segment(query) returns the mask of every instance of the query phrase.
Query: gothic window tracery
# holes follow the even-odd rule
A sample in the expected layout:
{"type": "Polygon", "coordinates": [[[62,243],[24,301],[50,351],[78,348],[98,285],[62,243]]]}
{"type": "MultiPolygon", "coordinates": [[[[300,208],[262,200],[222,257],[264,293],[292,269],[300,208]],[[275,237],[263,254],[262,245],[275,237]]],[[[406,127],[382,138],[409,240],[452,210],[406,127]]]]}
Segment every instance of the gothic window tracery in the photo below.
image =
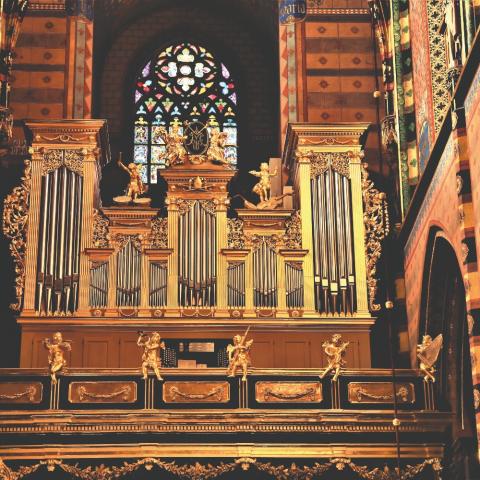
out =
{"type": "Polygon", "coordinates": [[[145,64],[137,76],[134,95],[135,111],[133,156],[134,162],[143,165],[143,181],[149,183],[157,183],[157,169],[165,166],[165,144],[160,135],[161,127],[170,129],[175,125],[179,126],[182,133],[185,122],[199,121],[206,125],[209,131],[213,128],[218,128],[228,134],[224,155],[234,166],[237,162],[238,147],[237,140],[237,95],[234,81],[227,66],[216,58],[205,47],[184,41],[170,45],[145,64]]]}

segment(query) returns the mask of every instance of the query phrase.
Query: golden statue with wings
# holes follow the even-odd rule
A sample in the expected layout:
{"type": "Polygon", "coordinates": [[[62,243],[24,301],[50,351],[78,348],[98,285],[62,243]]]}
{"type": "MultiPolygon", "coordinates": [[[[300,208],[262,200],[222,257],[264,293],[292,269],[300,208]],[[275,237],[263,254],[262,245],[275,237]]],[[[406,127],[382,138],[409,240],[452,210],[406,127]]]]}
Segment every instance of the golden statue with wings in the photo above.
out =
{"type": "Polygon", "coordinates": [[[332,381],[336,382],[340,374],[341,368],[345,366],[346,362],[343,358],[346,352],[347,347],[349,346],[350,342],[344,342],[340,339],[343,337],[339,334],[334,334],[331,340],[323,342],[322,346],[327,357],[328,361],[328,365],[324,372],[320,376],[321,380],[330,372],[334,372],[334,375],[332,381]]]}
{"type": "Polygon", "coordinates": [[[165,163],[166,167],[185,163],[188,157],[188,153],[184,145],[184,142],[187,137],[180,133],[179,126],[177,125],[172,125],[170,134],[164,127],[159,127],[160,135],[166,145],[166,158],[165,163]]]}
{"type": "Polygon", "coordinates": [[[145,194],[148,188],[143,182],[141,178],[141,171],[142,165],[133,163],[129,163],[126,167],[122,161],[122,154],[120,151],[119,157],[117,163],[118,166],[129,174],[130,178],[129,182],[126,189],[126,196],[135,201],[139,195],[145,194]]]}
{"type": "Polygon", "coordinates": [[[435,375],[434,377],[435,370],[434,366],[437,360],[443,344],[443,335],[439,334],[434,340],[430,335],[423,335],[422,343],[417,345],[417,357],[419,361],[419,370],[425,375],[424,377],[425,381],[435,382],[435,375]]]}
{"type": "Polygon", "coordinates": [[[142,356],[142,369],[143,377],[146,381],[149,369],[153,370],[156,376],[159,381],[163,380],[160,372],[161,364],[160,350],[165,348],[165,343],[161,339],[159,332],[153,332],[150,337],[143,332],[138,332],[139,336],[137,340],[137,345],[144,348],[144,352],[142,356]]]}
{"type": "Polygon", "coordinates": [[[258,177],[260,179],[258,183],[254,185],[252,191],[257,194],[260,198],[260,204],[270,201],[271,180],[269,178],[277,176],[277,170],[270,174],[269,168],[269,164],[263,161],[260,166],[260,171],[251,170],[249,173],[254,176],[258,177]]]}
{"type": "Polygon", "coordinates": [[[227,370],[227,377],[234,377],[238,368],[242,370],[242,381],[246,381],[248,371],[248,367],[251,363],[250,354],[250,350],[254,340],[245,341],[250,328],[249,326],[243,336],[237,334],[233,338],[233,345],[231,344],[227,345],[227,349],[229,364],[227,370]]]}
{"type": "Polygon", "coordinates": [[[49,368],[52,384],[56,385],[57,381],[56,374],[62,370],[67,364],[65,357],[65,351],[71,351],[71,341],[64,341],[61,332],[57,332],[52,335],[52,340],[46,338],[42,341],[44,346],[48,351],[48,358],[49,368]]]}

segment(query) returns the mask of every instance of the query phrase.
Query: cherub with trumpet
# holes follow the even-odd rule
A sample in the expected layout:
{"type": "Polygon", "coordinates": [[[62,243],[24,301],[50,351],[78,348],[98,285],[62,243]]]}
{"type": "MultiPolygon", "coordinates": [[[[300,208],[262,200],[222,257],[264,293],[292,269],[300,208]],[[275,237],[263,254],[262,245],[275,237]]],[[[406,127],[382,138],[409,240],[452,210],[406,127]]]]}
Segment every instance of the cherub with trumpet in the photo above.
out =
{"type": "Polygon", "coordinates": [[[43,341],[44,346],[48,351],[48,360],[51,379],[53,385],[57,384],[57,373],[61,371],[67,364],[65,357],[65,351],[71,351],[71,341],[68,340],[64,341],[61,332],[57,332],[52,335],[52,340],[46,337],[43,341]]]}
{"type": "Polygon", "coordinates": [[[332,381],[336,382],[340,374],[341,368],[346,365],[346,362],[343,357],[344,357],[346,350],[350,343],[351,342],[344,342],[340,339],[343,337],[339,334],[333,334],[331,341],[326,341],[321,345],[324,349],[325,354],[327,355],[328,363],[327,367],[320,377],[322,379],[330,372],[334,372],[334,375],[332,381]]]}
{"type": "Polygon", "coordinates": [[[130,178],[126,191],[126,196],[134,200],[140,195],[145,194],[148,188],[143,182],[141,178],[141,170],[142,166],[134,163],[130,163],[126,167],[122,160],[122,154],[120,151],[119,157],[117,163],[118,166],[129,174],[130,178]]]}
{"type": "Polygon", "coordinates": [[[229,344],[227,347],[227,351],[229,363],[227,370],[227,377],[234,377],[238,368],[242,370],[242,381],[246,381],[248,371],[248,367],[251,363],[250,354],[250,350],[254,341],[252,340],[245,341],[250,328],[250,325],[243,336],[237,334],[233,338],[233,344],[229,344]]]}
{"type": "Polygon", "coordinates": [[[165,348],[165,343],[161,339],[159,332],[153,332],[150,336],[141,331],[138,334],[137,345],[144,348],[144,352],[142,356],[142,369],[143,377],[146,381],[149,369],[153,370],[158,380],[162,381],[163,379],[160,372],[161,364],[160,350],[165,348]]]}

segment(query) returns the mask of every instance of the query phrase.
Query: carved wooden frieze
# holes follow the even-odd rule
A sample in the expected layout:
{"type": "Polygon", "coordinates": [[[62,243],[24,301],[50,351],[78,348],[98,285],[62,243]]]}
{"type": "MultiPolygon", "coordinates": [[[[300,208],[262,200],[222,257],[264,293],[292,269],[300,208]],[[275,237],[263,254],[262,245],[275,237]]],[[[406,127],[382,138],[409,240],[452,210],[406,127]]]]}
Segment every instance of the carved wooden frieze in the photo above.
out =
{"type": "Polygon", "coordinates": [[[0,382],[0,404],[37,404],[41,402],[43,397],[43,385],[39,382],[0,382]]]}
{"type": "Polygon", "coordinates": [[[262,381],[255,384],[255,398],[258,403],[319,403],[323,400],[322,391],[322,386],[320,382],[266,382],[262,381]]]}
{"type": "Polygon", "coordinates": [[[79,403],[83,404],[96,403],[112,403],[116,404],[127,403],[134,403],[137,399],[137,384],[132,381],[128,382],[116,381],[101,381],[99,382],[72,382],[69,384],[68,401],[71,403],[79,403]]]}
{"type": "Polygon", "coordinates": [[[166,403],[227,403],[230,399],[230,386],[228,382],[222,381],[215,382],[199,381],[184,382],[168,381],[163,384],[163,401],[166,403]]]}
{"type": "MultiPolygon", "coordinates": [[[[358,383],[352,382],[348,384],[348,401],[351,403],[366,403],[389,404],[393,404],[393,391],[392,383],[388,382],[366,382],[358,383]]],[[[401,404],[410,404],[415,402],[415,391],[413,383],[398,383],[396,386],[396,390],[397,402],[401,404]]]]}

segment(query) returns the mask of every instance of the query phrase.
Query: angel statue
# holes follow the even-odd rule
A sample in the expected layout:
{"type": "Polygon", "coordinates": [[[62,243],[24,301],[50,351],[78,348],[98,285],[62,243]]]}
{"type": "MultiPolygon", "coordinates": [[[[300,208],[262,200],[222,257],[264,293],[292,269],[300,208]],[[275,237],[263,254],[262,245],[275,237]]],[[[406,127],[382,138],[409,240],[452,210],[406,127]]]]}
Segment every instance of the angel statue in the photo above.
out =
{"type": "Polygon", "coordinates": [[[260,171],[254,171],[256,170],[249,171],[250,174],[260,178],[259,182],[253,187],[252,191],[257,194],[260,198],[260,203],[268,202],[270,199],[271,182],[269,178],[277,176],[277,169],[272,175],[269,171],[269,166],[267,162],[262,162],[260,166],[260,171]]]}
{"type": "Polygon", "coordinates": [[[57,332],[52,335],[52,340],[46,338],[43,340],[43,344],[48,351],[48,360],[51,379],[53,385],[57,384],[56,374],[62,370],[67,364],[65,357],[65,351],[71,351],[71,341],[64,341],[61,332],[57,332]]]}
{"type": "Polygon", "coordinates": [[[165,163],[166,167],[184,163],[188,157],[188,153],[184,146],[184,141],[186,140],[186,136],[180,134],[179,127],[178,125],[172,125],[170,134],[164,127],[159,127],[159,134],[166,144],[166,158],[165,163]]]}
{"type": "Polygon", "coordinates": [[[208,161],[213,162],[218,162],[224,164],[229,164],[228,160],[225,157],[225,149],[227,137],[227,132],[221,132],[217,126],[211,130],[210,135],[210,145],[207,151],[207,155],[208,161]]]}
{"type": "Polygon", "coordinates": [[[341,368],[346,365],[346,361],[343,358],[346,352],[347,347],[349,346],[350,342],[344,342],[340,339],[343,337],[339,334],[333,334],[331,341],[325,341],[322,345],[323,348],[328,360],[328,365],[324,372],[320,376],[321,380],[330,372],[334,372],[334,375],[332,381],[336,382],[340,374],[341,368]]]}
{"type": "Polygon", "coordinates": [[[158,380],[162,381],[163,379],[160,373],[161,364],[160,349],[165,349],[165,343],[161,339],[159,332],[153,332],[150,337],[143,332],[138,332],[139,336],[137,340],[137,345],[144,348],[144,352],[142,356],[142,370],[144,380],[148,379],[148,370],[152,368],[158,380]]]}
{"type": "Polygon", "coordinates": [[[130,178],[126,191],[126,196],[131,198],[132,201],[136,200],[138,196],[143,194],[147,192],[148,187],[144,184],[141,178],[141,170],[142,166],[138,164],[133,163],[129,163],[126,167],[122,161],[122,154],[120,151],[119,157],[117,162],[118,166],[128,173],[130,178]]]}
{"type": "Polygon", "coordinates": [[[244,335],[235,335],[233,338],[233,345],[231,344],[227,345],[227,349],[229,364],[227,370],[228,377],[234,377],[238,368],[242,370],[242,381],[246,381],[248,367],[251,363],[250,354],[250,350],[254,340],[245,341],[250,327],[248,327],[244,335]]]}
{"type": "Polygon", "coordinates": [[[425,381],[435,382],[434,372],[436,371],[434,367],[443,344],[443,335],[439,334],[433,341],[430,335],[423,335],[422,343],[417,345],[417,357],[419,361],[419,367],[424,376],[425,381]]]}

